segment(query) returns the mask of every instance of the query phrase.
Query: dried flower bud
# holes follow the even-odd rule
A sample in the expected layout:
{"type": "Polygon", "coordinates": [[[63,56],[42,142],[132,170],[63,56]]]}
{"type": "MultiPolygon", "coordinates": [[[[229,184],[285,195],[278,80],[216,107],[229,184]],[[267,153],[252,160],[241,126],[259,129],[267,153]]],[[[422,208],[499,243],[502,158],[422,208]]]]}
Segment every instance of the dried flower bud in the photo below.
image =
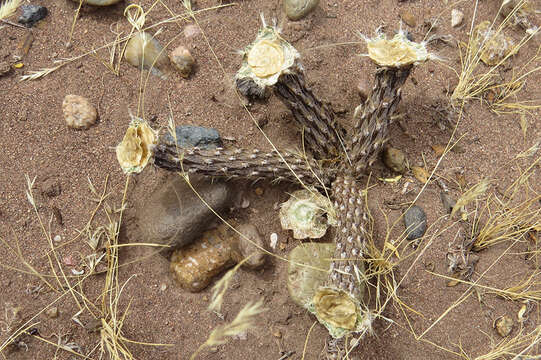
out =
{"type": "Polygon", "coordinates": [[[313,300],[313,305],[311,309],[318,319],[329,331],[330,335],[336,338],[340,338],[345,334],[356,330],[360,322],[361,314],[359,305],[353,298],[344,291],[323,287],[315,293],[313,300]]]}
{"type": "Polygon", "coordinates": [[[378,65],[384,67],[394,67],[399,68],[417,64],[426,61],[432,57],[428,52],[423,42],[417,43],[409,40],[404,31],[400,31],[389,41],[385,34],[381,34],[372,39],[364,38],[367,44],[368,56],[378,65]]]}
{"type": "Polygon", "coordinates": [[[329,200],[314,189],[310,190],[301,190],[295,191],[287,202],[283,203],[280,212],[280,216],[281,224],[283,229],[289,229],[293,230],[294,239],[316,238],[320,238],[325,234],[329,224],[334,224],[336,220],[332,216],[328,215],[328,221],[323,215],[333,208],[329,200]]]}
{"type": "Polygon", "coordinates": [[[267,26],[260,30],[256,39],[253,43],[247,46],[243,52],[243,62],[236,76],[236,82],[252,80],[262,91],[252,91],[252,93],[263,93],[266,86],[273,86],[281,75],[287,73],[290,68],[295,64],[295,60],[299,58],[300,56],[296,49],[281,37],[275,27],[267,26]]]}
{"type": "Polygon", "coordinates": [[[152,154],[152,149],[157,141],[157,132],[155,131],[142,119],[132,116],[132,120],[121,143],[116,148],[117,158],[121,167],[126,174],[131,173],[138,173],[142,171],[147,164],[152,154]]]}

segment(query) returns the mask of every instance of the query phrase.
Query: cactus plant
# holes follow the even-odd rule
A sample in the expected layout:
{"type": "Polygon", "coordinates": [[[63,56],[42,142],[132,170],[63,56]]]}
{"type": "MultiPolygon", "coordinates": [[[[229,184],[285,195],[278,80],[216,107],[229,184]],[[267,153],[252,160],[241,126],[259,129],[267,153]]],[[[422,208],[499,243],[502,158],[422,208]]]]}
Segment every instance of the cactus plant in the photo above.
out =
{"type": "MultiPolygon", "coordinates": [[[[249,151],[241,149],[204,151],[197,149],[178,150],[176,144],[161,136],[155,145],[150,146],[154,164],[168,170],[193,172],[211,176],[277,179],[319,186],[330,187],[330,193],[337,224],[335,234],[336,251],[330,265],[328,280],[325,285],[316,290],[313,299],[304,306],[316,316],[334,338],[339,338],[349,333],[361,331],[366,325],[360,305],[361,283],[359,273],[363,268],[362,259],[369,230],[364,191],[358,179],[376,158],[378,151],[382,149],[392,117],[401,98],[401,88],[414,66],[431,58],[423,44],[410,41],[402,31],[389,40],[383,34],[367,40],[368,55],[378,66],[374,88],[364,103],[356,111],[356,120],[353,133],[349,137],[331,112],[306,86],[298,52],[280,36],[275,27],[266,27],[260,31],[254,43],[247,47],[241,69],[237,75],[237,85],[245,95],[264,94],[267,87],[273,87],[276,95],[281,98],[292,112],[298,124],[304,128],[306,144],[310,153],[306,157],[290,152],[276,152],[263,153],[257,150],[249,151]],[[351,161],[347,161],[344,150],[348,152],[351,161]]],[[[126,166],[126,168],[140,170],[140,166],[126,166]]]]}

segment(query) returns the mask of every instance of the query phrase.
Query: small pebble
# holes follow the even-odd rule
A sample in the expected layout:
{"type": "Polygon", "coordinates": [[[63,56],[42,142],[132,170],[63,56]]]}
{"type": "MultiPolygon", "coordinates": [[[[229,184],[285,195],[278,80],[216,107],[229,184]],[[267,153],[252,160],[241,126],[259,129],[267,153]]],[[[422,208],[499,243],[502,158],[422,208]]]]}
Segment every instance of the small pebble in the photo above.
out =
{"type": "Polygon", "coordinates": [[[182,77],[187,78],[190,76],[195,61],[190,52],[186,47],[182,46],[178,46],[178,47],[174,49],[170,55],[170,59],[173,64],[179,72],[182,77]]]}
{"type": "Polygon", "coordinates": [[[9,74],[11,70],[12,69],[10,65],[7,61],[1,61],[0,64],[0,77],[9,74]]]}
{"type": "Polygon", "coordinates": [[[414,240],[419,238],[423,236],[426,230],[427,226],[427,222],[426,215],[424,211],[420,206],[414,205],[405,212],[404,217],[404,221],[407,233],[407,240],[414,240]]]}
{"type": "Polygon", "coordinates": [[[62,237],[59,235],[55,235],[53,239],[54,242],[58,243],[62,241],[62,237]]]}
{"type": "Polygon", "coordinates": [[[45,312],[46,316],[52,319],[53,319],[57,318],[59,314],[58,307],[49,307],[45,312]]]}
{"type": "Polygon", "coordinates": [[[170,63],[169,59],[160,43],[150,34],[145,32],[137,33],[137,34],[128,41],[125,51],[125,58],[127,62],[136,67],[147,69],[152,69],[156,75],[163,76],[163,73],[169,65],[170,63]]]}
{"type": "Polygon", "coordinates": [[[453,9],[451,13],[451,23],[452,27],[456,27],[460,25],[461,25],[462,22],[464,17],[464,13],[461,11],[457,9],[453,9]]]}
{"type": "Polygon", "coordinates": [[[278,235],[276,233],[272,233],[270,236],[270,246],[272,249],[276,249],[277,244],[278,240],[278,235]]]}
{"type": "Polygon", "coordinates": [[[245,236],[239,236],[237,246],[242,258],[238,259],[233,258],[238,261],[241,261],[245,258],[250,258],[243,265],[254,270],[264,265],[266,258],[266,253],[262,251],[259,247],[263,247],[263,240],[256,227],[250,224],[244,224],[237,227],[237,230],[245,236]],[[246,238],[250,240],[249,242],[246,238]]]}
{"type": "Polygon", "coordinates": [[[500,336],[504,337],[508,336],[511,332],[514,324],[512,319],[511,318],[507,316],[503,316],[496,320],[495,326],[497,331],[500,336]]]}
{"type": "Polygon", "coordinates": [[[242,341],[247,340],[248,336],[247,332],[245,331],[243,331],[235,335],[235,339],[236,337],[237,339],[242,341]]]}
{"type": "Polygon", "coordinates": [[[275,330],[273,333],[273,336],[277,338],[282,338],[282,334],[279,330],[275,330]]]}
{"type": "Polygon", "coordinates": [[[64,265],[69,266],[76,266],[77,264],[72,255],[68,255],[68,256],[63,257],[63,261],[64,265]]]}
{"type": "Polygon", "coordinates": [[[383,152],[383,160],[386,166],[392,170],[398,173],[405,173],[407,169],[406,164],[406,158],[404,154],[401,150],[390,147],[386,147],[383,152]]]}
{"type": "Polygon", "coordinates": [[[166,290],[167,289],[167,285],[164,283],[163,282],[160,286],[160,291],[162,292],[166,290]]]}
{"type": "Polygon", "coordinates": [[[416,20],[413,14],[407,10],[403,10],[400,14],[400,16],[403,22],[407,24],[409,26],[413,28],[416,26],[416,20]]]}
{"type": "Polygon", "coordinates": [[[241,208],[245,209],[249,207],[250,206],[250,202],[248,198],[243,198],[241,205],[241,208]]]}
{"type": "Polygon", "coordinates": [[[43,6],[35,5],[32,4],[28,5],[21,5],[22,15],[19,17],[18,22],[24,25],[29,28],[34,26],[36,22],[40,21],[47,16],[48,12],[47,8],[43,6]]]}
{"type": "Polygon", "coordinates": [[[319,0],[284,0],[284,7],[287,17],[291,20],[299,20],[303,18],[311,12],[318,6],[319,0]]]}
{"type": "Polygon", "coordinates": [[[223,225],[215,229],[205,232],[202,237],[196,242],[188,246],[177,250],[172,254],[170,267],[178,283],[184,288],[192,292],[197,292],[202,290],[209,285],[213,278],[236,263],[235,257],[234,241],[226,226],[223,225]]]}
{"type": "Polygon", "coordinates": [[[91,104],[87,98],[77,95],[66,95],[62,104],[62,108],[66,123],[70,127],[76,129],[87,129],[95,123],[97,118],[97,112],[94,106],[91,104]]]}
{"type": "Polygon", "coordinates": [[[184,29],[184,34],[185,38],[191,38],[201,34],[201,31],[198,26],[194,25],[187,25],[184,29]]]}
{"type": "Polygon", "coordinates": [[[498,32],[497,29],[492,28],[492,25],[490,21],[484,21],[475,27],[474,32],[475,36],[473,44],[475,45],[472,51],[478,51],[478,48],[482,43],[483,51],[480,58],[485,64],[490,66],[497,65],[510,54],[516,54],[517,51],[514,40],[503,32],[498,32]]]}

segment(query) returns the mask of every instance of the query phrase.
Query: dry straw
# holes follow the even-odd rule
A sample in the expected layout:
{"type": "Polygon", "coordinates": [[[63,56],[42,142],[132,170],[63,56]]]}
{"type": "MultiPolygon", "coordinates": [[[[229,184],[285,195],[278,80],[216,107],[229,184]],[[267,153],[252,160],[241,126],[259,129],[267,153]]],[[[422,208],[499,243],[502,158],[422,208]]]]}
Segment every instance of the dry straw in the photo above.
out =
{"type": "Polygon", "coordinates": [[[0,20],[1,20],[5,19],[13,14],[17,9],[22,2],[22,0],[7,0],[0,4],[0,20]]]}

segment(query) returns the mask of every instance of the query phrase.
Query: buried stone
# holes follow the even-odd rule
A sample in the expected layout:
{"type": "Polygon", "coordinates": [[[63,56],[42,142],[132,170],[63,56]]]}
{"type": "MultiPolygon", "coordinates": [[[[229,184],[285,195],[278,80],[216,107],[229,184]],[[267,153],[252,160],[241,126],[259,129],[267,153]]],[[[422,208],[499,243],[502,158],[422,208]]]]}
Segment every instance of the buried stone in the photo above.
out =
{"type": "Polygon", "coordinates": [[[228,209],[232,200],[232,192],[229,184],[221,182],[210,183],[206,181],[193,180],[191,184],[206,203],[202,202],[198,196],[190,187],[183,178],[177,177],[163,185],[159,186],[149,197],[137,212],[138,223],[144,242],[168,245],[173,248],[189,245],[200,236],[201,232],[208,228],[216,218],[211,208],[219,214],[228,209]]]}

